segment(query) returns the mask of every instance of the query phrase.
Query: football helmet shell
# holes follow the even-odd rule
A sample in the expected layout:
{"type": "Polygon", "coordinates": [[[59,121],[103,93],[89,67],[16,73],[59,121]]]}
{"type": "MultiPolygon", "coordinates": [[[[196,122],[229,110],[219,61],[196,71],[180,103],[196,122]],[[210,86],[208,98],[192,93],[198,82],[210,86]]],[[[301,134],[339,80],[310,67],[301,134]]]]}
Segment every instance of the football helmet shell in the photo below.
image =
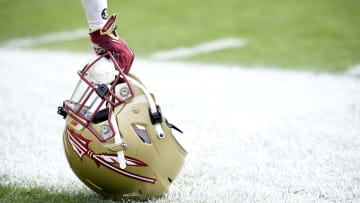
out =
{"type": "Polygon", "coordinates": [[[182,168],[187,152],[175,138],[173,131],[178,129],[168,122],[162,115],[161,108],[155,104],[154,96],[150,94],[138,78],[131,75],[126,76],[115,62],[114,67],[119,73],[110,84],[96,84],[89,79],[89,71],[99,60],[103,60],[107,57],[114,61],[110,51],[85,65],[83,70],[79,72],[80,81],[71,99],[64,102],[63,108],[67,115],[66,126],[63,136],[63,142],[67,159],[73,171],[81,181],[94,191],[106,197],[117,199],[146,199],[166,193],[170,185],[182,168]],[[126,168],[121,166],[119,158],[119,151],[124,154],[126,168]],[[108,90],[102,92],[101,88],[108,90]],[[77,93],[82,91],[81,96],[77,93]],[[80,88],[82,86],[87,88],[80,88]]]}

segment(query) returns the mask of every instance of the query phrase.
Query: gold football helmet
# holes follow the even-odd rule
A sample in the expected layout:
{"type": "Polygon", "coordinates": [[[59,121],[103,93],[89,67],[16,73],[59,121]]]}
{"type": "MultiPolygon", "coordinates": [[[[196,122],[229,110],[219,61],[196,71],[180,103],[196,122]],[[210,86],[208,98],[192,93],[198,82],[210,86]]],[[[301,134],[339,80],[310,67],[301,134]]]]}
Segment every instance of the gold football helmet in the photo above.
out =
{"type": "Polygon", "coordinates": [[[168,122],[163,116],[160,108],[155,102],[154,95],[150,94],[138,78],[133,75],[125,75],[109,51],[88,63],[79,73],[80,79],[70,100],[64,101],[63,106],[58,108],[58,113],[66,118],[66,126],[63,138],[66,157],[73,171],[82,182],[94,191],[106,197],[117,199],[144,199],[165,194],[181,169],[187,152],[175,137],[177,133],[183,133],[178,128],[168,122]]]}

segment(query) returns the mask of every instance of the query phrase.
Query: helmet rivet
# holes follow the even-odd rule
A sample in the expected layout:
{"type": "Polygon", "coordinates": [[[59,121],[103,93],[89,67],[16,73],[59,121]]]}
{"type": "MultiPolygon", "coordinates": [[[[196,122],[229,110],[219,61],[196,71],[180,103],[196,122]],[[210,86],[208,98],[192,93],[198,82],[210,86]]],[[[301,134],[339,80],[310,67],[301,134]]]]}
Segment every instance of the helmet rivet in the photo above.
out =
{"type": "Polygon", "coordinates": [[[137,114],[138,113],[140,112],[140,108],[138,107],[133,107],[132,111],[137,114]]]}
{"type": "Polygon", "coordinates": [[[123,97],[125,97],[129,95],[129,89],[126,87],[124,87],[120,89],[120,95],[123,97]]]}
{"type": "Polygon", "coordinates": [[[121,144],[122,148],[127,148],[127,144],[125,143],[123,143],[121,144]]]}
{"type": "Polygon", "coordinates": [[[102,125],[101,128],[101,133],[103,134],[107,134],[109,131],[110,130],[108,125],[104,124],[106,125],[102,125]]]}

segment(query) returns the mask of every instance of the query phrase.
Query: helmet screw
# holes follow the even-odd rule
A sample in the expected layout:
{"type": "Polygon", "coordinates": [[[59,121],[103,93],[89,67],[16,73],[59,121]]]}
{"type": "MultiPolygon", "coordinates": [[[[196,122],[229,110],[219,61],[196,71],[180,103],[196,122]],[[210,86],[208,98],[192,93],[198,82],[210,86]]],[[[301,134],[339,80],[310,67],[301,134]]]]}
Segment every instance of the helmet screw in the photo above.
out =
{"type": "Polygon", "coordinates": [[[132,110],[133,112],[137,114],[137,113],[141,112],[140,111],[139,107],[134,107],[132,110]]]}
{"type": "Polygon", "coordinates": [[[127,144],[126,143],[122,143],[121,146],[123,148],[127,148],[127,144]]]}
{"type": "Polygon", "coordinates": [[[126,87],[124,87],[120,89],[120,94],[123,98],[124,97],[128,96],[129,92],[129,89],[126,87]]]}
{"type": "Polygon", "coordinates": [[[105,124],[106,125],[102,125],[101,128],[102,135],[103,134],[105,134],[109,132],[109,126],[105,124]]]}

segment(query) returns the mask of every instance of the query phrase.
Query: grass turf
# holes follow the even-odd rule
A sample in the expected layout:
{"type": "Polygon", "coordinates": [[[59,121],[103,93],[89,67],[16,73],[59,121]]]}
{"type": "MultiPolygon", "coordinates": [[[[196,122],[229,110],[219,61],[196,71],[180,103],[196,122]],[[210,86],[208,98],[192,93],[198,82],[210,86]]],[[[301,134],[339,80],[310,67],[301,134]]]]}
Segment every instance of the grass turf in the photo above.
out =
{"type": "Polygon", "coordinates": [[[75,193],[61,191],[55,192],[50,192],[48,188],[40,187],[41,186],[24,187],[13,185],[0,185],[0,202],[73,202],[73,201],[81,203],[82,202],[92,202],[96,203],[111,202],[115,202],[109,199],[105,199],[95,193],[79,193],[73,194],[75,193]]]}
{"type": "MultiPolygon", "coordinates": [[[[346,70],[351,66],[360,62],[360,28],[359,24],[360,14],[358,10],[360,2],[356,0],[341,1],[337,0],[321,0],[317,1],[305,0],[300,2],[292,0],[278,0],[269,2],[258,0],[228,0],[194,1],[190,0],[178,1],[173,0],[157,2],[151,1],[137,1],[124,0],[120,1],[109,1],[110,13],[118,12],[119,16],[118,24],[120,33],[132,47],[137,55],[145,57],[156,51],[170,49],[180,46],[189,46],[223,37],[243,37],[249,42],[246,46],[187,58],[186,60],[214,63],[239,64],[249,66],[259,65],[270,66],[277,66],[283,68],[296,68],[317,71],[323,71],[338,72],[346,70]]],[[[81,27],[87,27],[87,22],[80,1],[62,0],[47,1],[43,0],[28,1],[22,0],[15,1],[3,0],[0,4],[0,25],[3,29],[0,35],[1,42],[14,38],[39,35],[44,33],[75,29],[81,27]]],[[[80,51],[91,51],[89,40],[85,39],[41,45],[39,48],[62,49],[80,51]]]]}
{"type": "MultiPolygon", "coordinates": [[[[156,62],[138,60],[136,71],[142,74],[143,81],[155,88],[157,97],[173,113],[167,114],[182,125],[194,140],[194,148],[187,158],[185,166],[168,196],[158,202],[185,202],[230,199],[234,202],[259,201],[287,202],[294,199],[300,202],[323,201],[358,201],[360,192],[359,181],[360,162],[355,161],[358,152],[359,140],[355,138],[360,134],[359,119],[360,108],[359,103],[360,81],[351,77],[333,76],[326,74],[317,75],[306,73],[264,70],[248,70],[195,64],[156,62]],[[169,91],[174,92],[173,96],[169,98],[169,91]],[[186,77],[186,85],[180,81],[186,77]]],[[[71,181],[73,177],[64,158],[61,136],[64,127],[60,117],[55,115],[55,110],[76,83],[76,78],[69,77],[77,71],[77,64],[81,64],[88,54],[36,51],[7,51],[0,49],[1,62],[0,75],[6,76],[1,80],[3,109],[5,113],[0,126],[3,145],[0,151],[2,162],[0,169],[0,184],[20,182],[21,186],[31,185],[28,180],[38,180],[40,185],[50,185],[70,188],[74,186],[82,188],[86,186],[71,181]],[[1,180],[3,174],[8,174],[8,179],[1,180]],[[26,106],[19,95],[26,97],[26,106]],[[33,111],[35,107],[37,113],[25,113],[33,111]]],[[[19,191],[11,195],[26,198],[26,193],[19,191]]]]}

